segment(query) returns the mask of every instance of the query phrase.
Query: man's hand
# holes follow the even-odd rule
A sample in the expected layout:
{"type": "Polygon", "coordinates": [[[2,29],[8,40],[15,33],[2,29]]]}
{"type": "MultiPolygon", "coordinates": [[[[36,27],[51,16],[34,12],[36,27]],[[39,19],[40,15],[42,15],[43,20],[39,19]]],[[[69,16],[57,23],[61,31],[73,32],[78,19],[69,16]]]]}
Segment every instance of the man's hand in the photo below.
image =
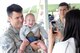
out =
{"type": "Polygon", "coordinates": [[[35,50],[39,49],[38,44],[37,46],[38,41],[33,41],[35,42],[30,43],[31,47],[35,50]]]}
{"type": "Polygon", "coordinates": [[[24,53],[24,51],[27,45],[28,46],[29,45],[29,41],[26,39],[24,39],[21,45],[19,51],[18,49],[18,53],[24,53]]]}

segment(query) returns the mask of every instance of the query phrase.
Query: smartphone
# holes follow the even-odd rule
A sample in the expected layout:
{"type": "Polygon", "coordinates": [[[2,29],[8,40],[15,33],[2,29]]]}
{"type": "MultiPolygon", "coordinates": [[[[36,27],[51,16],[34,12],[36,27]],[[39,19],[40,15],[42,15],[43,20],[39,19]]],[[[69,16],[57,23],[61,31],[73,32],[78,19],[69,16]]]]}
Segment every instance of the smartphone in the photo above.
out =
{"type": "Polygon", "coordinates": [[[52,32],[55,33],[57,33],[54,31],[58,30],[56,28],[56,21],[51,21],[52,27],[52,32]]]}

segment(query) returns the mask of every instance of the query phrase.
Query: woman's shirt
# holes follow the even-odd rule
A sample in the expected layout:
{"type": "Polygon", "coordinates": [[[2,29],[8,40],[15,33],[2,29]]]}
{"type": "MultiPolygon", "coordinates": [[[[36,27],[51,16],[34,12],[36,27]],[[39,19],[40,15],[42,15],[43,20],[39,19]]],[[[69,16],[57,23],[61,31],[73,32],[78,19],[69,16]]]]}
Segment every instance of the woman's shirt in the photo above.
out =
{"type": "Polygon", "coordinates": [[[52,53],[75,53],[76,51],[74,38],[69,38],[68,40],[61,42],[56,43],[54,46],[52,53]]]}

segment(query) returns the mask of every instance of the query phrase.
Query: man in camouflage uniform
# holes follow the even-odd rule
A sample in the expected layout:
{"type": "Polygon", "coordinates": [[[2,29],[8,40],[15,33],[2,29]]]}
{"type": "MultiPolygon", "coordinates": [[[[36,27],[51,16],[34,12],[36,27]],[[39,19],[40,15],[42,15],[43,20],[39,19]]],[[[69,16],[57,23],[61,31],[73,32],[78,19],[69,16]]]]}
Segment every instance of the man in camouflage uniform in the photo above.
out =
{"type": "MultiPolygon", "coordinates": [[[[2,52],[3,53],[20,53],[19,50],[20,45],[22,41],[20,39],[19,34],[20,28],[21,28],[23,24],[23,20],[22,7],[16,4],[13,4],[7,7],[7,12],[9,20],[10,26],[8,29],[7,31],[6,29],[6,31],[2,37],[0,38],[1,40],[0,41],[0,45],[2,52]]],[[[31,47],[32,46],[28,46],[27,48],[26,46],[26,51],[23,53],[27,52],[25,53],[39,53],[37,51],[33,51],[31,47]]],[[[37,48],[37,46],[34,47],[37,48]]],[[[34,46],[34,45],[33,44],[33,46],[34,46]]]]}

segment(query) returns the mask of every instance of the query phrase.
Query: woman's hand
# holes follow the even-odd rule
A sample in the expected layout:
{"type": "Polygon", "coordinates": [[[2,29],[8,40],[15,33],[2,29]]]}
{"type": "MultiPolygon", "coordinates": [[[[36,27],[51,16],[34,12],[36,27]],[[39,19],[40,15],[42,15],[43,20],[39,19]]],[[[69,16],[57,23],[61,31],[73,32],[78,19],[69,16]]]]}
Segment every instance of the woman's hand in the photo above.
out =
{"type": "Polygon", "coordinates": [[[49,29],[48,36],[48,42],[49,46],[48,49],[48,53],[52,53],[52,51],[55,39],[54,40],[55,36],[54,38],[55,34],[53,34],[52,30],[52,26],[51,24],[49,29]]]}
{"type": "MultiPolygon", "coordinates": [[[[63,40],[63,36],[59,30],[58,31],[58,27],[56,31],[55,30],[56,34],[55,32],[55,38],[56,38],[62,41],[63,40]]],[[[53,34],[54,34],[54,33],[53,32],[53,34]]]]}

